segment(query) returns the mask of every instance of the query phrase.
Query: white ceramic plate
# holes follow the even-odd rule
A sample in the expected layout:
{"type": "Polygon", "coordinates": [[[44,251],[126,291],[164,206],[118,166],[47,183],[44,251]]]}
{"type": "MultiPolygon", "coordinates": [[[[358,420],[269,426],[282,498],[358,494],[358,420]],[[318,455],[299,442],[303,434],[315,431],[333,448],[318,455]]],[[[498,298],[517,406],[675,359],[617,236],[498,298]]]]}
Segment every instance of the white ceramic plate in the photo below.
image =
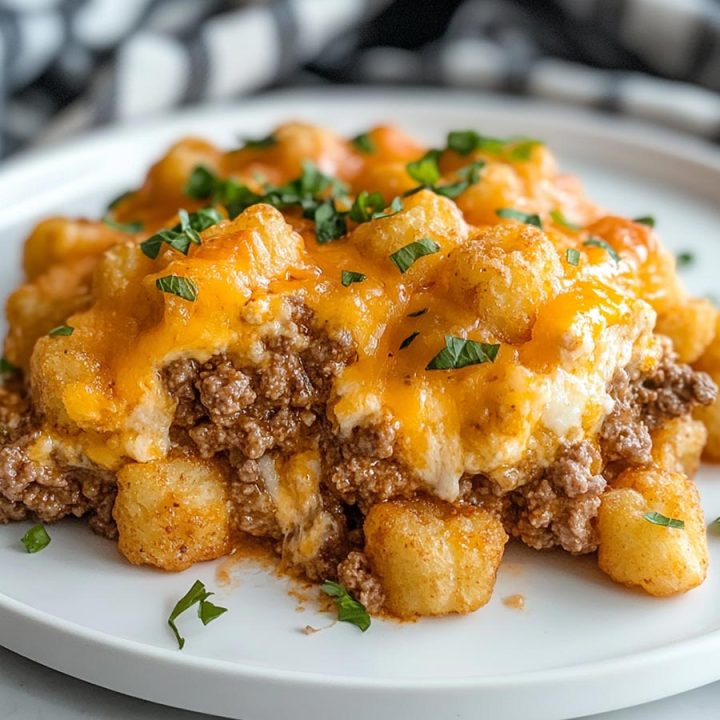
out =
{"type": "MultiPolygon", "coordinates": [[[[519,547],[509,548],[491,604],[473,615],[401,624],[377,621],[365,635],[343,623],[309,636],[300,632],[305,625],[324,626],[330,621],[307,603],[300,613],[286,583],[250,562],[235,567],[230,585],[220,585],[213,562],[173,576],[127,565],[111,543],[92,535],[81,523],[66,522],[51,528],[52,544],[40,554],[28,556],[18,542],[28,524],[0,527],[0,644],[37,661],[96,684],[162,703],[247,720],[319,720],[398,716],[426,720],[452,717],[554,720],[623,707],[676,693],[720,678],[720,575],[714,565],[705,586],[683,597],[659,600],[612,585],[596,568],[593,557],[573,558],[560,553],[539,554],[519,547]],[[188,641],[179,652],[165,622],[172,606],[197,578],[203,580],[229,612],[205,629],[191,616],[180,621],[188,641]],[[518,592],[526,598],[525,611],[506,608],[501,599],[518,592]]],[[[277,123],[292,117],[315,121],[352,133],[382,121],[397,122],[430,143],[440,143],[448,129],[473,127],[489,134],[525,133],[544,138],[556,151],[565,167],[582,175],[591,194],[610,208],[629,215],[656,214],[664,240],[674,249],[695,251],[697,263],[685,273],[688,283],[699,295],[713,292],[720,263],[720,153],[709,146],[672,134],[595,115],[504,99],[481,99],[432,91],[350,91],[283,93],[230,106],[173,116],[153,124],[106,131],[58,148],[41,150],[6,164],[0,175],[1,288],[6,292],[18,282],[20,240],[35,220],[52,213],[96,215],[113,195],[139,182],[148,164],[182,133],[197,133],[231,146],[240,134],[264,134],[277,123]]],[[[709,521],[720,514],[720,471],[703,468],[699,480],[709,521]]],[[[720,560],[720,534],[711,533],[711,553],[720,560]]]]}

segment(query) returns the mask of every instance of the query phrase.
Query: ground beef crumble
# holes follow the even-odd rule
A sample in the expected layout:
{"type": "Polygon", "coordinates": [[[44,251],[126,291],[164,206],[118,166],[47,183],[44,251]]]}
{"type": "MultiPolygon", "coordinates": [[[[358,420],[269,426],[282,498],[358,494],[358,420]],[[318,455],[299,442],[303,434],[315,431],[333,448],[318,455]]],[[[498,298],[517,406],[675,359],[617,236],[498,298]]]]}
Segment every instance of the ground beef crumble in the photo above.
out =
{"type": "Polygon", "coordinates": [[[644,375],[636,369],[626,368],[617,370],[611,382],[609,392],[614,401],[613,409],[604,422],[600,433],[603,458],[606,464],[605,476],[610,478],[629,466],[648,463],[651,459],[652,442],[650,432],[667,419],[688,414],[695,406],[712,404],[717,395],[717,388],[707,373],[695,371],[688,365],[677,363],[677,357],[668,344],[660,362],[650,374],[644,375]]]}
{"type": "Polygon", "coordinates": [[[87,515],[90,527],[99,534],[114,539],[118,534],[111,515],[116,492],[115,480],[112,473],[84,468],[70,467],[60,469],[35,462],[29,458],[24,448],[31,436],[0,449],[0,523],[32,517],[49,524],[69,515],[79,517],[87,515]]]}
{"type": "Polygon", "coordinates": [[[593,521],[599,509],[601,496],[606,486],[606,480],[598,472],[601,466],[599,453],[589,442],[583,442],[576,445],[562,447],[556,460],[538,479],[523,486],[512,492],[504,508],[503,519],[508,534],[521,540],[530,547],[537,549],[546,549],[558,546],[573,554],[581,554],[594,551],[597,547],[597,537],[593,521]]]}
{"type": "Polygon", "coordinates": [[[337,571],[338,579],[356,599],[360,601],[370,613],[375,613],[381,610],[385,600],[385,596],[380,581],[374,576],[369,562],[364,553],[357,551],[351,551],[339,565],[337,571]]]}

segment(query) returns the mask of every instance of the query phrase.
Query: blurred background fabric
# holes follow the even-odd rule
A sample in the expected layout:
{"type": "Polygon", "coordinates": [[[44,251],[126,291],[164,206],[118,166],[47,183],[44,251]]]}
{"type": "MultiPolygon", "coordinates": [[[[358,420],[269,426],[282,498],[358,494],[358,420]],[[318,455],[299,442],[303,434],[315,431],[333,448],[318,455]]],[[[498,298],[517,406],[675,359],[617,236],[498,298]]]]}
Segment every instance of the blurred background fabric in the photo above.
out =
{"type": "Polygon", "coordinates": [[[146,117],[174,107],[241,97],[269,88],[328,83],[414,84],[458,87],[481,93],[490,91],[532,96],[571,104],[589,106],[665,124],[720,141],[720,0],[265,0],[0,0],[0,153],[6,155],[42,139],[55,138],[98,125],[146,117]]]}

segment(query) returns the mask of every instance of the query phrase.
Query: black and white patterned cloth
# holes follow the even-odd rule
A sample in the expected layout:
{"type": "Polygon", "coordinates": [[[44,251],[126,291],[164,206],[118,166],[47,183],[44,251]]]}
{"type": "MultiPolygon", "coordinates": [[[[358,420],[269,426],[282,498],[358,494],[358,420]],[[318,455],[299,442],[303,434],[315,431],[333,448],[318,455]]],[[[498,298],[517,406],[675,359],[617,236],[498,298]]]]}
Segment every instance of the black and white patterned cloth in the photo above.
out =
{"type": "Polygon", "coordinates": [[[0,153],[7,154],[43,138],[55,138],[96,125],[148,116],[182,105],[243,96],[269,87],[327,82],[444,85],[476,90],[514,93],[605,109],[666,124],[718,141],[720,137],[720,0],[305,0],[232,1],[228,0],[0,0],[0,153]]]}

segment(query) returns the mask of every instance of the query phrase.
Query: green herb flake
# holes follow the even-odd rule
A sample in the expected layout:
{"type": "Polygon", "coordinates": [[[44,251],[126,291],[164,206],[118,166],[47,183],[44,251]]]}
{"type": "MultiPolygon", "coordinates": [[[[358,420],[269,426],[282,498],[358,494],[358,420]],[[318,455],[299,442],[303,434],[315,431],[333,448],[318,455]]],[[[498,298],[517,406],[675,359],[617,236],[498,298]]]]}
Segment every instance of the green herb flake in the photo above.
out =
{"type": "Polygon", "coordinates": [[[477,132],[470,130],[464,131],[451,131],[447,137],[447,147],[462,155],[467,155],[474,151],[478,144],[479,136],[477,132]]]}
{"type": "Polygon", "coordinates": [[[107,215],[102,218],[103,225],[104,224],[112,229],[129,234],[137,233],[143,229],[143,223],[139,221],[134,221],[127,223],[123,223],[116,221],[107,215]]]}
{"type": "Polygon", "coordinates": [[[55,327],[48,331],[48,335],[51,337],[65,336],[69,336],[73,334],[74,328],[67,325],[62,325],[55,327]]]}
{"type": "Polygon", "coordinates": [[[532,153],[534,149],[542,144],[539,140],[529,139],[521,139],[514,143],[510,143],[510,148],[508,152],[508,158],[512,161],[527,161],[532,157],[532,153]]]}
{"type": "Polygon", "coordinates": [[[175,622],[178,617],[196,604],[199,604],[198,611],[198,616],[205,626],[228,610],[226,608],[218,607],[207,601],[207,598],[215,594],[207,591],[203,583],[196,580],[190,589],[176,604],[168,619],[168,623],[177,640],[179,649],[183,649],[185,642],[185,638],[181,636],[175,622]]]}
{"type": "Polygon", "coordinates": [[[419,317],[427,313],[429,308],[425,307],[407,314],[407,317],[414,318],[419,317]]]}
{"type": "Polygon", "coordinates": [[[349,212],[349,218],[358,223],[366,222],[376,217],[380,217],[385,207],[385,201],[381,192],[370,192],[363,190],[356,197],[349,212]]]}
{"type": "Polygon", "coordinates": [[[391,201],[388,212],[376,212],[370,217],[374,220],[380,219],[384,219],[396,215],[404,210],[404,206],[401,197],[396,197],[391,201]]]}
{"type": "Polygon", "coordinates": [[[423,238],[420,240],[409,244],[401,248],[389,256],[390,259],[403,274],[421,257],[435,253],[440,250],[439,244],[430,238],[423,238]]]}
{"type": "Polygon", "coordinates": [[[440,178],[440,171],[438,165],[438,161],[440,154],[440,150],[430,149],[423,157],[416,161],[411,162],[406,165],[406,169],[411,178],[425,186],[433,186],[440,178]]]}
{"type": "Polygon", "coordinates": [[[354,283],[358,283],[362,282],[366,279],[366,275],[362,273],[351,271],[343,270],[341,273],[341,283],[345,288],[354,283]]]}
{"type": "Polygon", "coordinates": [[[420,333],[416,331],[412,333],[401,342],[399,349],[402,350],[408,347],[417,338],[420,333]]]}
{"type": "Polygon", "coordinates": [[[459,369],[467,366],[495,361],[500,348],[500,344],[488,344],[449,335],[445,337],[445,347],[435,355],[427,365],[425,370],[440,370],[459,369]]]}
{"type": "Polygon", "coordinates": [[[227,612],[227,608],[217,606],[207,600],[201,600],[198,607],[198,616],[203,624],[205,626],[226,612],[227,612]]]}
{"type": "Polygon", "coordinates": [[[472,129],[462,131],[453,131],[448,134],[447,141],[447,148],[453,150],[461,155],[467,155],[476,150],[493,155],[504,155],[511,161],[524,161],[529,160],[535,147],[542,145],[541,141],[532,138],[522,137],[499,138],[481,135],[472,129]]]}
{"type": "Polygon", "coordinates": [[[36,553],[47,547],[50,543],[51,539],[42,523],[33,527],[26,532],[21,539],[22,544],[24,545],[28,553],[36,553]]]}
{"type": "Polygon", "coordinates": [[[254,150],[263,150],[271,147],[277,144],[278,140],[273,133],[265,137],[255,139],[251,138],[241,138],[242,146],[233,151],[234,152],[241,150],[251,149],[254,150]]]}
{"type": "Polygon", "coordinates": [[[134,195],[135,191],[130,190],[124,192],[120,194],[110,201],[107,207],[107,211],[111,211],[115,209],[119,205],[127,199],[134,195]]]}
{"type": "Polygon", "coordinates": [[[354,625],[364,632],[371,626],[371,618],[364,605],[354,598],[342,584],[327,580],[321,584],[321,590],[331,597],[334,601],[338,612],[338,620],[342,622],[346,622],[354,625]]]}
{"type": "Polygon", "coordinates": [[[12,363],[3,355],[0,359],[0,374],[13,374],[19,372],[19,368],[12,363]]]}
{"type": "Polygon", "coordinates": [[[325,244],[337,239],[345,234],[347,229],[344,213],[337,211],[333,200],[328,200],[318,205],[315,210],[313,219],[316,225],[316,238],[318,243],[325,244]]]}
{"type": "Polygon", "coordinates": [[[656,224],[656,220],[655,220],[654,216],[642,216],[640,217],[636,217],[633,221],[637,223],[645,225],[649,227],[654,228],[656,224]]]}
{"type": "Polygon", "coordinates": [[[188,278],[182,276],[172,275],[161,277],[156,279],[156,286],[158,290],[166,293],[175,295],[185,300],[192,302],[196,300],[198,291],[196,285],[188,278]]]}
{"type": "Polygon", "coordinates": [[[658,512],[652,511],[654,512],[649,512],[643,515],[643,519],[644,519],[653,524],[673,528],[684,529],[685,525],[684,521],[678,519],[670,518],[658,512]]]}
{"type": "Polygon", "coordinates": [[[210,197],[215,193],[219,181],[217,175],[207,167],[203,165],[198,165],[192,171],[188,179],[184,188],[184,194],[194,199],[206,199],[210,197]]]}
{"type": "Polygon", "coordinates": [[[578,266],[580,259],[580,252],[573,248],[569,248],[566,252],[566,259],[568,263],[573,266],[578,266]]]}
{"type": "Polygon", "coordinates": [[[693,253],[686,251],[678,253],[676,257],[677,265],[680,269],[686,267],[693,265],[695,261],[695,257],[693,253]]]}
{"type": "Polygon", "coordinates": [[[457,174],[461,179],[459,182],[442,185],[435,185],[430,188],[438,194],[455,200],[460,194],[479,181],[481,171],[486,164],[482,159],[471,163],[457,170],[457,174]]]}
{"type": "Polygon", "coordinates": [[[618,264],[621,260],[620,256],[608,242],[600,238],[593,236],[591,236],[583,242],[583,245],[597,247],[604,249],[613,260],[618,264]]]}
{"type": "Polygon", "coordinates": [[[375,152],[376,148],[375,143],[368,133],[361,133],[352,139],[351,141],[355,148],[365,154],[371,154],[375,152]]]}
{"type": "Polygon", "coordinates": [[[560,210],[551,210],[549,214],[551,218],[556,224],[561,226],[571,231],[576,232],[580,230],[581,226],[575,223],[570,222],[564,215],[560,210]]]}
{"type": "Polygon", "coordinates": [[[179,210],[178,215],[181,221],[172,228],[161,230],[140,244],[141,251],[148,257],[152,259],[156,259],[164,242],[174,249],[186,255],[191,244],[201,244],[199,233],[223,220],[221,215],[214,207],[208,207],[189,214],[183,209],[179,210]]]}
{"type": "Polygon", "coordinates": [[[542,229],[543,227],[541,219],[538,214],[530,214],[511,208],[501,208],[496,210],[496,215],[505,219],[512,219],[542,229]]]}

